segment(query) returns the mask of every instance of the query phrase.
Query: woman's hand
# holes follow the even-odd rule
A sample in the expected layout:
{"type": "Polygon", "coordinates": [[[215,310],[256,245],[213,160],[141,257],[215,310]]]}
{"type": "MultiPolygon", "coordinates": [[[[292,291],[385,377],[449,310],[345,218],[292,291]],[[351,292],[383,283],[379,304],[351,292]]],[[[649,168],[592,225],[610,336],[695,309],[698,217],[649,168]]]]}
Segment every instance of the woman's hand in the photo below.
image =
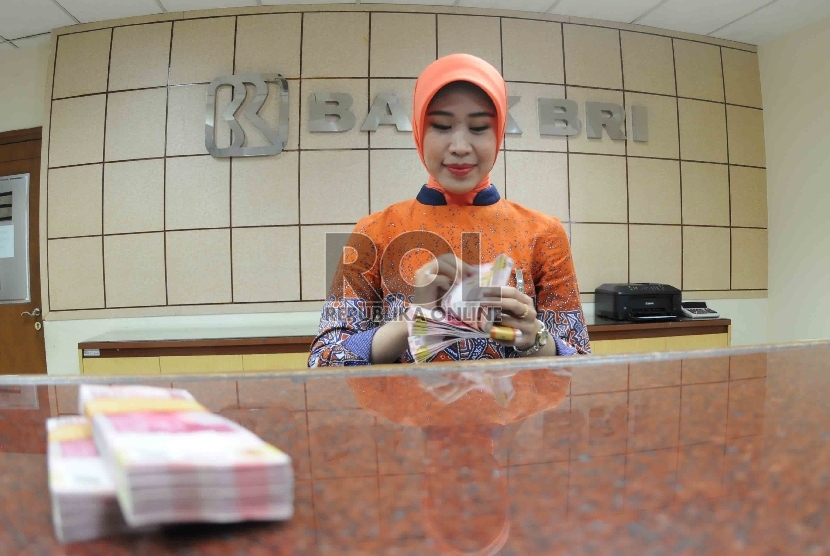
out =
{"type": "Polygon", "coordinates": [[[520,350],[525,350],[534,345],[538,331],[542,325],[537,319],[537,314],[532,299],[524,293],[513,287],[505,286],[501,288],[487,288],[483,290],[484,296],[481,302],[482,306],[500,309],[501,313],[500,320],[495,321],[496,325],[514,328],[521,332],[521,336],[514,341],[503,341],[495,340],[500,344],[514,347],[520,350]]]}
{"type": "Polygon", "coordinates": [[[434,259],[417,270],[414,277],[414,304],[427,308],[432,308],[438,304],[459,278],[472,275],[476,270],[452,254],[446,254],[434,259]]]}

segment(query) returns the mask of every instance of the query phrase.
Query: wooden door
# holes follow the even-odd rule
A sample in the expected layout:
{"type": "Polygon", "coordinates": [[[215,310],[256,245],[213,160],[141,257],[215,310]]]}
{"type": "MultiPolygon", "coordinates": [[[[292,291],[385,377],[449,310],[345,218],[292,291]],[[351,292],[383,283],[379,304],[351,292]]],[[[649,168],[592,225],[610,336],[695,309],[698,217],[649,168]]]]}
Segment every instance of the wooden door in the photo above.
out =
{"type": "Polygon", "coordinates": [[[27,304],[0,304],[0,374],[46,374],[46,364],[43,329],[35,326],[41,322],[41,317],[20,315],[24,312],[34,313],[38,308],[42,313],[41,294],[39,239],[39,220],[41,137],[41,128],[0,133],[0,176],[6,176],[30,173],[29,192],[29,245],[31,302],[27,304]]]}

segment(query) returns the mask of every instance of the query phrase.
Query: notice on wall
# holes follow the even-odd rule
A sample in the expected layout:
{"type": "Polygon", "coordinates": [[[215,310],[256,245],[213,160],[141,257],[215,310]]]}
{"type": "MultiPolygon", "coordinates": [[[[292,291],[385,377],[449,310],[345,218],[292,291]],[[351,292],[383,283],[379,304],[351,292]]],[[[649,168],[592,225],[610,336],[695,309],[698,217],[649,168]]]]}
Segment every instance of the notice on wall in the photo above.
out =
{"type": "Polygon", "coordinates": [[[5,258],[14,258],[14,225],[5,225],[0,227],[0,259],[5,258]]]}

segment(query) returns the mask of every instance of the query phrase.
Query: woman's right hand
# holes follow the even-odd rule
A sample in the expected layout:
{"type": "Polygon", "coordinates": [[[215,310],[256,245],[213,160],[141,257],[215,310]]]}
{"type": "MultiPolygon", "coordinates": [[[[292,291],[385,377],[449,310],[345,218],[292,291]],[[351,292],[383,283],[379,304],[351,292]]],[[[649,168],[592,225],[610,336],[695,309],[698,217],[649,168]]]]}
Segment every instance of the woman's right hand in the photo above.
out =
{"type": "MultiPolygon", "coordinates": [[[[414,278],[415,282],[413,304],[429,309],[437,305],[452,286],[460,272],[465,276],[475,271],[452,254],[448,254],[434,259],[416,271],[414,278]]],[[[386,323],[375,333],[372,344],[370,360],[372,364],[383,364],[396,362],[408,348],[408,326],[403,314],[400,318],[386,323]]]]}
{"type": "Polygon", "coordinates": [[[461,276],[467,277],[475,272],[474,267],[468,265],[452,254],[445,254],[432,260],[416,271],[414,278],[414,304],[427,308],[431,308],[437,305],[461,276]]]}

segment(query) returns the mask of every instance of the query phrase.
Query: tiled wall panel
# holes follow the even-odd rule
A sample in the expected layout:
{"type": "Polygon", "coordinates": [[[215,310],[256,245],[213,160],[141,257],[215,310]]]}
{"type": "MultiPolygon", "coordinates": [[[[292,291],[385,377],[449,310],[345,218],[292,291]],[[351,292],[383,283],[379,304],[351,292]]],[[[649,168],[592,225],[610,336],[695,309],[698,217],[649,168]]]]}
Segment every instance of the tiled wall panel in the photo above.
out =
{"type": "MultiPolygon", "coordinates": [[[[703,37],[698,41],[590,25],[501,16],[497,11],[467,14],[430,13],[429,8],[396,11],[368,6],[363,10],[236,14],[227,11],[164,22],[118,21],[115,27],[59,34],[52,84],[49,129],[46,234],[48,310],[69,318],[80,310],[87,316],[111,317],[128,308],[154,314],[165,308],[179,314],[198,313],[202,305],[262,307],[278,311],[283,303],[318,302],[325,296],[323,248],[326,231],[347,231],[363,216],[415,195],[426,176],[409,133],[387,126],[372,134],[359,130],[373,100],[380,92],[395,92],[408,112],[416,76],[438,56],[465,50],[489,60],[505,75],[510,94],[523,97],[510,111],[523,133],[509,136],[491,178],[505,197],[559,218],[570,232],[580,290],[589,295],[602,282],[656,281],[713,296],[766,295],[767,216],[765,156],[757,53],[703,37]],[[218,75],[279,72],[289,80],[290,137],[282,155],[264,158],[213,159],[203,145],[207,84],[218,75]],[[355,129],[344,133],[320,134],[308,130],[310,93],[346,92],[354,96],[355,129]],[[569,98],[578,103],[584,131],[569,139],[539,135],[536,100],[540,97],[569,98]],[[626,107],[628,140],[588,139],[584,127],[585,101],[611,102],[626,107]],[[633,142],[629,108],[635,105],[648,107],[649,142],[633,142]]],[[[218,146],[230,145],[231,131],[220,115],[232,98],[228,87],[218,90],[216,138],[218,146]]],[[[274,84],[260,115],[274,127],[281,113],[274,84]]],[[[264,144],[265,138],[242,117],[247,146],[264,144]]]]}

